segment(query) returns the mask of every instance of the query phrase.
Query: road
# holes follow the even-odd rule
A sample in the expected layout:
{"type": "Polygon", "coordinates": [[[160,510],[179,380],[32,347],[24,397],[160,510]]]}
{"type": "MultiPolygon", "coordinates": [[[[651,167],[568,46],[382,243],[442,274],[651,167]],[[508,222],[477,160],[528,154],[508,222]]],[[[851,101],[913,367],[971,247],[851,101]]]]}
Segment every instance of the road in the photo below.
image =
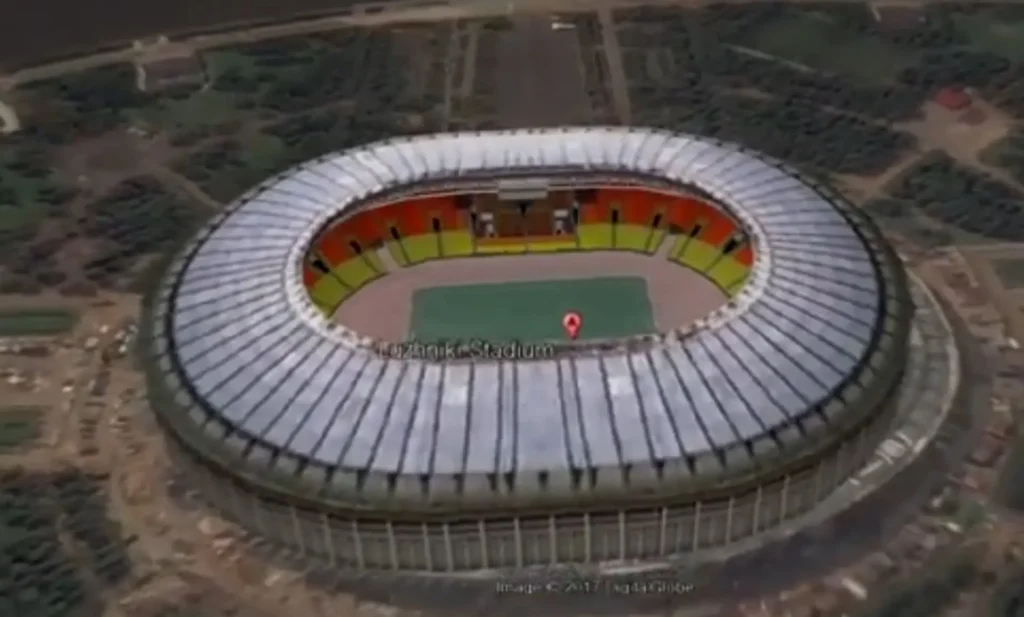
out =
{"type": "MultiPolygon", "coordinates": [[[[0,22],[9,26],[0,40],[0,89],[77,70],[131,60],[139,53],[130,49],[132,41],[164,34],[175,40],[187,42],[198,50],[253,41],[327,31],[353,25],[381,25],[386,23],[428,21],[530,13],[559,13],[588,12],[603,8],[623,8],[631,6],[697,4],[699,0],[476,0],[394,0],[360,3],[349,0],[219,0],[215,2],[193,0],[182,3],[129,0],[36,0],[31,3],[0,2],[0,22]],[[3,72],[14,73],[9,83],[2,77],[3,72]],[[62,57],[69,60],[47,62],[62,57]],[[101,53],[88,53],[105,48],[101,53]]],[[[876,6],[890,4],[905,5],[909,0],[881,0],[876,6]]],[[[719,0],[719,3],[743,3],[761,0],[719,0]]],[[[811,3],[817,0],[790,0],[811,3]]],[[[853,3],[859,0],[839,0],[853,3]]]]}

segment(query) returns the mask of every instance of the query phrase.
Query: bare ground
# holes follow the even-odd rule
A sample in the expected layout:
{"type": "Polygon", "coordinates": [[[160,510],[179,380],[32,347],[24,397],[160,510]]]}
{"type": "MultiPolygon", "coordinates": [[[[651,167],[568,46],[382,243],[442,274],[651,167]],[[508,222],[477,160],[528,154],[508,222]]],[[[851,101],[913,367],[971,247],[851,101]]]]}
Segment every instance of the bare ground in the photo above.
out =
{"type": "Polygon", "coordinates": [[[362,334],[386,341],[397,342],[405,339],[411,322],[412,296],[416,290],[441,286],[520,281],[551,280],[622,276],[638,276],[646,280],[656,326],[662,330],[680,327],[706,316],[725,303],[726,297],[714,284],[696,272],[669,261],[646,255],[613,251],[597,251],[580,253],[472,257],[435,261],[396,270],[369,284],[341,305],[335,315],[336,321],[362,334]]]}

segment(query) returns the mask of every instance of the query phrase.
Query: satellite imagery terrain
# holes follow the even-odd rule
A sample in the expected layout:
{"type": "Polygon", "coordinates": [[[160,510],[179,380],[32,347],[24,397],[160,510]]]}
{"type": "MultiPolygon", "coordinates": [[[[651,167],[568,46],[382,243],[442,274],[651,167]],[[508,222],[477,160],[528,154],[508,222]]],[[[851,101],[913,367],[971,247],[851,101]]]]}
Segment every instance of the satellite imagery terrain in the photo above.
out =
{"type": "Polygon", "coordinates": [[[1024,4],[1012,2],[685,0],[183,0],[39,0],[0,7],[0,617],[1024,617],[1024,4]]]}

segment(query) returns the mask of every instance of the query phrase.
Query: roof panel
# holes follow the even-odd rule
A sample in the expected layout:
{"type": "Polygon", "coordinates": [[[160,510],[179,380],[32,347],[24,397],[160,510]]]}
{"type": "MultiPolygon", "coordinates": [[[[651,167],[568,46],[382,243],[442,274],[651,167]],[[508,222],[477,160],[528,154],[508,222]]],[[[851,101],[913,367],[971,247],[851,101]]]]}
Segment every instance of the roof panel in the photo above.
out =
{"type": "Polygon", "coordinates": [[[654,459],[668,460],[685,456],[676,437],[677,430],[673,423],[671,414],[665,405],[659,385],[654,377],[654,370],[647,353],[635,353],[629,356],[636,381],[638,393],[647,427],[647,433],[651,440],[654,459]]]}
{"type": "MultiPolygon", "coordinates": [[[[711,450],[711,445],[697,420],[694,408],[679,378],[679,372],[675,365],[676,358],[681,352],[677,349],[653,350],[649,357],[655,371],[653,376],[660,384],[666,401],[679,432],[679,437],[688,455],[695,455],[711,450]]],[[[680,361],[685,362],[685,358],[680,357],[680,361]]]]}
{"type": "Polygon", "coordinates": [[[649,461],[652,456],[644,420],[642,416],[639,398],[631,371],[624,355],[616,354],[607,356],[601,360],[604,366],[605,382],[612,411],[612,418],[621,443],[624,459],[634,461],[649,461]]]}
{"type": "Polygon", "coordinates": [[[745,416],[748,424],[751,419],[742,401],[729,386],[704,348],[697,344],[686,347],[690,355],[690,361],[686,368],[680,367],[680,371],[705,429],[714,443],[722,448],[744,437],[745,430],[733,427],[745,416]]]}
{"type": "Polygon", "coordinates": [[[519,385],[517,364],[513,362],[501,362],[500,369],[499,437],[497,444],[497,464],[496,473],[512,472],[516,469],[517,441],[518,437],[517,432],[518,395],[519,385]]]}
{"type": "Polygon", "coordinates": [[[499,368],[497,364],[480,364],[474,367],[474,381],[471,404],[471,438],[467,460],[467,473],[490,473],[494,470],[495,454],[499,432],[498,400],[500,395],[499,382],[499,368]]]}
{"type": "Polygon", "coordinates": [[[401,463],[414,417],[415,407],[417,400],[419,384],[424,371],[424,364],[417,362],[409,362],[405,372],[397,387],[386,426],[382,429],[380,443],[372,457],[372,467],[383,472],[400,472],[401,463]]]}
{"type": "Polygon", "coordinates": [[[571,360],[567,359],[557,360],[561,406],[566,427],[565,429],[570,451],[570,456],[575,466],[580,469],[589,468],[591,464],[583,424],[583,416],[580,404],[578,389],[578,382],[575,377],[575,369],[571,360]]]}
{"type": "Polygon", "coordinates": [[[530,439],[518,439],[518,469],[523,471],[542,470],[567,467],[571,459],[567,451],[558,388],[558,376],[554,366],[544,363],[522,363],[520,374],[522,386],[521,402],[517,420],[517,431],[520,436],[530,436],[530,439]]]}
{"type": "Polygon", "coordinates": [[[403,471],[410,474],[426,474],[432,472],[433,462],[434,442],[440,402],[442,373],[442,365],[431,364],[426,366],[420,389],[420,394],[414,414],[413,425],[409,435],[408,445],[402,465],[403,471]]]}
{"type": "Polygon", "coordinates": [[[360,424],[364,419],[372,402],[372,397],[390,361],[372,356],[365,367],[355,380],[350,391],[341,405],[337,414],[327,427],[318,446],[311,454],[311,458],[327,465],[338,466],[354,438],[360,424]]]}
{"type": "Polygon", "coordinates": [[[434,473],[454,474],[462,472],[467,435],[467,417],[470,407],[472,383],[471,364],[450,364],[445,367],[439,416],[440,426],[437,436],[434,473]]]}
{"type": "Polygon", "coordinates": [[[597,360],[590,358],[577,358],[574,362],[583,419],[583,427],[588,445],[592,463],[596,467],[618,465],[620,461],[617,442],[614,433],[615,429],[611,424],[609,405],[607,394],[603,385],[603,376],[597,360]]]}

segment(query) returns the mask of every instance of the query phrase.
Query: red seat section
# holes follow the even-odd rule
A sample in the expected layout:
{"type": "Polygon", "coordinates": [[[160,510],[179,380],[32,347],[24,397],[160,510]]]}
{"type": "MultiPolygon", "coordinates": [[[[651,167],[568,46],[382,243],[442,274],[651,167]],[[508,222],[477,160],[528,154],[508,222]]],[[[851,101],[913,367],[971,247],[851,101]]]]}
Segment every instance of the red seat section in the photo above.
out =
{"type": "Polygon", "coordinates": [[[734,234],[738,229],[734,222],[727,216],[719,211],[707,205],[707,208],[705,217],[707,222],[703,227],[699,237],[712,246],[720,246],[734,234]]]}
{"type": "Polygon", "coordinates": [[[680,197],[671,200],[666,210],[665,215],[670,225],[678,227],[685,233],[689,233],[705,213],[708,206],[700,201],[696,199],[688,197],[680,197]]]}
{"type": "Polygon", "coordinates": [[[304,264],[303,269],[303,282],[306,287],[311,287],[318,281],[321,276],[319,272],[307,264],[304,264]]]}
{"type": "Polygon", "coordinates": [[[348,243],[352,233],[346,220],[335,224],[322,233],[315,245],[323,257],[330,265],[334,265],[342,263],[353,255],[352,250],[348,243]]]}
{"type": "Polygon", "coordinates": [[[436,203],[427,206],[427,210],[431,218],[439,218],[441,225],[442,231],[453,231],[467,229],[469,228],[469,222],[465,213],[457,208],[455,197],[441,197],[436,199],[436,203]]]}
{"type": "Polygon", "coordinates": [[[656,212],[667,204],[672,198],[654,192],[631,189],[605,189],[598,192],[599,203],[605,203],[619,211],[618,221],[623,224],[643,226],[651,225],[656,212]]]}

